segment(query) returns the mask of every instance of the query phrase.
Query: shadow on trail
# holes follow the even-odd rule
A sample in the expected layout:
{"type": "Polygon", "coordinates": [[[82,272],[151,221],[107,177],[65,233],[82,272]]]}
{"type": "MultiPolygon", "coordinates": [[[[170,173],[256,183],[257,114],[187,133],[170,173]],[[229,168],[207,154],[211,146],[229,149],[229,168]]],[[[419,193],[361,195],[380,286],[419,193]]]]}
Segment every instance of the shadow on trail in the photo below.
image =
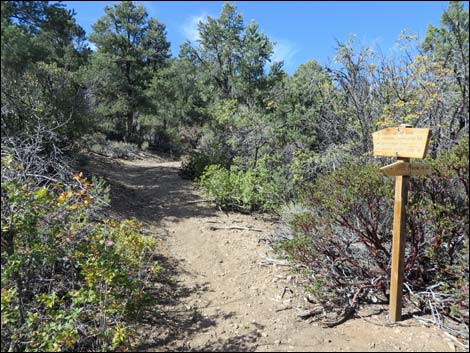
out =
{"type": "MultiPolygon", "coordinates": [[[[94,175],[104,178],[111,187],[110,193],[112,213],[121,218],[134,218],[159,232],[158,237],[170,237],[161,222],[179,222],[193,217],[206,218],[217,216],[215,210],[202,201],[195,191],[195,187],[190,181],[182,179],[178,174],[178,162],[140,162],[130,164],[104,158],[94,157],[85,168],[86,176],[94,175]]],[[[200,310],[205,307],[196,308],[185,304],[193,295],[210,290],[207,282],[200,282],[191,287],[186,286],[181,279],[182,275],[192,275],[184,270],[180,260],[159,254],[154,259],[161,266],[161,271],[149,291],[153,304],[151,308],[146,310],[138,323],[142,344],[136,348],[138,351],[254,351],[257,347],[256,342],[259,338],[259,327],[243,335],[224,338],[212,337],[209,342],[197,347],[185,342],[195,334],[207,332],[222,320],[230,320],[235,314],[231,312],[219,311],[211,315],[203,315],[200,310]]]]}
{"type": "MultiPolygon", "coordinates": [[[[187,308],[180,304],[185,300],[195,293],[209,290],[206,283],[198,284],[190,288],[181,283],[178,279],[184,272],[179,264],[175,259],[166,257],[162,255],[158,255],[155,260],[160,264],[161,270],[158,281],[149,292],[155,304],[145,312],[140,322],[142,339],[145,343],[137,347],[137,351],[154,351],[168,347],[176,344],[180,345],[181,340],[199,331],[203,331],[206,328],[216,325],[216,321],[217,317],[204,317],[197,309],[187,308]]],[[[179,350],[185,350],[183,346],[179,350]]]]}
{"type": "Polygon", "coordinates": [[[216,215],[215,210],[207,205],[195,192],[195,187],[190,181],[182,179],[178,174],[179,168],[177,162],[159,163],[153,163],[149,165],[135,165],[131,166],[115,161],[102,158],[94,158],[86,168],[89,173],[102,177],[111,185],[111,209],[122,218],[134,218],[144,223],[158,223],[163,219],[173,222],[179,222],[187,218],[200,217],[212,217],[216,215]]]}
{"type": "Polygon", "coordinates": [[[206,283],[198,284],[190,288],[186,286],[178,279],[185,272],[175,259],[169,258],[159,254],[156,259],[162,268],[159,279],[150,292],[155,302],[154,306],[145,312],[140,323],[141,337],[144,343],[136,347],[137,351],[194,351],[198,352],[203,351],[253,351],[258,347],[256,343],[260,336],[260,330],[265,327],[256,323],[256,328],[248,333],[223,339],[215,338],[202,346],[192,346],[185,342],[197,333],[205,333],[217,325],[217,321],[224,320],[230,320],[236,313],[219,311],[211,315],[203,315],[200,310],[204,307],[197,308],[184,305],[185,298],[189,298],[194,294],[210,290],[206,283]]]}
{"type": "Polygon", "coordinates": [[[257,330],[253,330],[246,334],[234,336],[226,339],[219,339],[211,341],[206,344],[202,346],[195,347],[191,347],[191,351],[198,352],[249,352],[256,351],[258,346],[257,342],[261,336],[257,330]]]}

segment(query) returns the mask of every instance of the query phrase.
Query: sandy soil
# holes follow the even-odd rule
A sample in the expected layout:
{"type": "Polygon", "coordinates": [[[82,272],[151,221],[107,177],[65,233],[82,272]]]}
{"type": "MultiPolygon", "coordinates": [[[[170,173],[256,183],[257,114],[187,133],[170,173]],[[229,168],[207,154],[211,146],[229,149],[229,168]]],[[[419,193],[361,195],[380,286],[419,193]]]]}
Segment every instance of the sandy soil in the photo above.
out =
{"type": "Polygon", "coordinates": [[[402,323],[391,325],[387,319],[387,306],[379,305],[361,309],[354,318],[339,326],[328,328],[297,318],[299,311],[309,307],[296,283],[297,279],[286,266],[266,265],[262,259],[273,256],[267,243],[276,224],[266,216],[253,216],[222,212],[205,202],[192,182],[180,178],[177,173],[180,163],[156,158],[133,161],[96,159],[92,158],[87,168],[91,173],[103,176],[112,186],[112,210],[120,216],[136,218],[145,224],[146,230],[161,240],[158,260],[162,267],[161,281],[158,285],[156,314],[146,320],[140,329],[144,344],[139,347],[139,351],[437,351],[455,351],[454,343],[444,333],[433,327],[425,327],[408,313],[402,323]],[[249,228],[245,229],[229,229],[230,227],[249,228]]]}

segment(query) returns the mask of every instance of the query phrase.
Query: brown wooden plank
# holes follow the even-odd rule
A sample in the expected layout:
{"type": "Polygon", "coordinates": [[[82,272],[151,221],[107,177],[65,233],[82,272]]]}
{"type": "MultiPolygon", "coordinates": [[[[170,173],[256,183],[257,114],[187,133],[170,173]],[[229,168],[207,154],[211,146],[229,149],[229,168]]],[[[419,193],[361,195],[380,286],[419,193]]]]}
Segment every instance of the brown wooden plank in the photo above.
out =
{"type": "Polygon", "coordinates": [[[401,127],[387,128],[373,133],[373,142],[374,148],[373,152],[374,156],[404,157],[407,158],[423,158],[426,156],[430,135],[430,129],[426,128],[410,128],[402,125],[401,127]]]}
{"type": "MultiPolygon", "coordinates": [[[[404,261],[406,237],[406,208],[409,176],[397,176],[395,182],[394,218],[393,225],[392,258],[390,293],[389,317],[392,322],[401,321],[402,303],[403,279],[404,275],[404,261]]],[[[407,162],[408,158],[403,160],[407,162]]]]}
{"type": "Polygon", "coordinates": [[[429,165],[421,163],[411,163],[410,166],[410,175],[413,176],[421,176],[428,175],[432,173],[432,167],[429,165]]]}
{"type": "Polygon", "coordinates": [[[397,162],[390,164],[379,169],[384,175],[389,176],[420,176],[427,175],[431,174],[432,170],[431,166],[421,163],[410,163],[402,161],[397,161],[397,162]]]}
{"type": "Polygon", "coordinates": [[[380,170],[384,175],[389,176],[398,176],[409,175],[410,170],[409,165],[409,163],[402,161],[398,161],[396,162],[391,164],[380,168],[380,170]]]}

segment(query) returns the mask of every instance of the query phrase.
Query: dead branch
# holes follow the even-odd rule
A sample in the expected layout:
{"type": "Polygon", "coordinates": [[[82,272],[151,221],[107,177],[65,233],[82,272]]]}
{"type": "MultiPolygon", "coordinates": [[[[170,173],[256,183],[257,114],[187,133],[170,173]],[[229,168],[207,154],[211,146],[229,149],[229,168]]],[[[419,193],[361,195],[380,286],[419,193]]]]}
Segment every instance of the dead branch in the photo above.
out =
{"type": "Polygon", "coordinates": [[[275,310],[275,312],[279,312],[292,309],[292,306],[291,305],[287,305],[287,306],[282,307],[275,310]]]}
{"type": "Polygon", "coordinates": [[[288,287],[284,287],[283,293],[282,293],[281,298],[282,300],[284,296],[286,292],[286,291],[290,291],[291,294],[295,293],[288,287]]]}
{"type": "Polygon", "coordinates": [[[296,315],[302,319],[307,319],[313,316],[315,316],[324,312],[324,308],[322,306],[318,306],[311,309],[305,310],[296,315]]]}
{"type": "Polygon", "coordinates": [[[209,229],[212,230],[243,230],[259,232],[263,232],[263,230],[255,228],[248,227],[234,226],[222,227],[210,226],[209,229]]]}
{"type": "Polygon", "coordinates": [[[288,261],[284,260],[278,260],[266,257],[264,257],[260,263],[260,265],[268,266],[271,265],[286,266],[290,266],[290,264],[288,261]]]}
{"type": "Polygon", "coordinates": [[[193,204],[197,203],[210,202],[210,200],[206,200],[202,199],[200,200],[194,200],[185,202],[185,204],[193,204]]]}
{"type": "Polygon", "coordinates": [[[346,321],[355,313],[356,309],[354,306],[348,306],[339,314],[335,320],[329,321],[323,321],[322,324],[324,326],[330,328],[337,326],[345,322],[346,321]]]}

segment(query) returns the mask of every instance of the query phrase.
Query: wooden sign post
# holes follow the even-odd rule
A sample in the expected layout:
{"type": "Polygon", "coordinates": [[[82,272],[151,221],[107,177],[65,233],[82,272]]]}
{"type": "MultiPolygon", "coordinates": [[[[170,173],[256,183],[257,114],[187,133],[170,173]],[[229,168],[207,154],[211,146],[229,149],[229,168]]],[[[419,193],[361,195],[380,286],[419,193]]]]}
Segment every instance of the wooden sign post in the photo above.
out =
{"type": "Polygon", "coordinates": [[[423,164],[414,164],[409,162],[411,158],[418,158],[423,159],[427,151],[430,135],[430,129],[425,129],[411,128],[411,125],[403,124],[399,127],[395,128],[387,128],[373,133],[374,156],[390,156],[397,157],[398,161],[390,165],[380,168],[384,175],[395,176],[395,190],[394,211],[391,273],[389,315],[391,322],[401,321],[403,284],[404,270],[404,259],[406,239],[406,209],[409,177],[413,175],[424,175],[429,174],[430,168],[423,164]]]}

